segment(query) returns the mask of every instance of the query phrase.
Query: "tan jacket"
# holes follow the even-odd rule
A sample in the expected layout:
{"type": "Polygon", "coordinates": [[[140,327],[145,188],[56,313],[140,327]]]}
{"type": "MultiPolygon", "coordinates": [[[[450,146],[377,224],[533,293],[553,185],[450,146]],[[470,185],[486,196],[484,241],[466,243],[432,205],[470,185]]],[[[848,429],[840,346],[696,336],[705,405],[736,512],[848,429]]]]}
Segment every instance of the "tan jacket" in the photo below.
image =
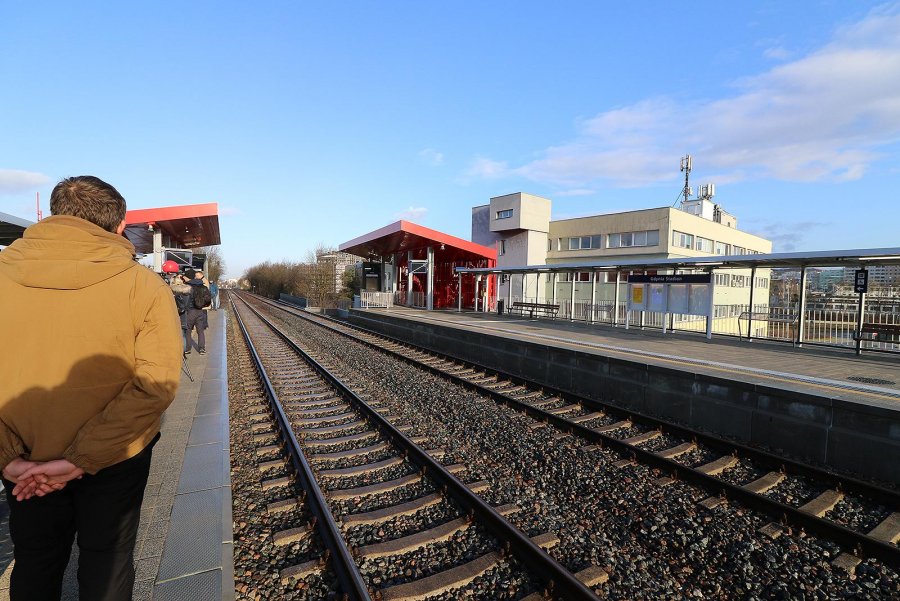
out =
{"type": "Polygon", "coordinates": [[[0,469],[19,454],[38,462],[64,457],[90,474],[134,456],[149,444],[159,430],[160,417],[174,397],[179,382],[182,353],[181,330],[172,294],[161,277],[133,261],[134,247],[129,241],[77,217],[51,216],[25,230],[25,236],[0,253],[0,329],[3,341],[3,356],[0,360],[0,469]]]}

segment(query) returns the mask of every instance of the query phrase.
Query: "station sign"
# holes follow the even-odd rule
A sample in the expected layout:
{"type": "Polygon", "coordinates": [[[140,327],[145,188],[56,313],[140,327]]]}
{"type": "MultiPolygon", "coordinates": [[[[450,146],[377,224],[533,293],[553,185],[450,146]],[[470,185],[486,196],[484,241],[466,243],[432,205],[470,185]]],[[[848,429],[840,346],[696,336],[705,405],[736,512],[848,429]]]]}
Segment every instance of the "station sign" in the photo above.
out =
{"type": "Polygon", "coordinates": [[[868,279],[868,271],[864,269],[859,269],[854,272],[854,292],[862,294],[867,293],[868,279]]]}
{"type": "Polygon", "coordinates": [[[627,279],[628,283],[674,284],[710,284],[712,279],[712,274],[675,274],[671,275],[629,275],[627,279]]]}

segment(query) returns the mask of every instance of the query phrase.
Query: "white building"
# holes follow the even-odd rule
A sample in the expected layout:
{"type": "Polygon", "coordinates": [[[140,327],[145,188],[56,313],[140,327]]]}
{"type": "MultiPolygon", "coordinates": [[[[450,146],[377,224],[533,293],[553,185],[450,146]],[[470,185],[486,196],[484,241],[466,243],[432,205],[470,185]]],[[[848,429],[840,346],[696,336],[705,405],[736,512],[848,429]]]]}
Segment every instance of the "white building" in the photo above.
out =
{"type": "MultiPolygon", "coordinates": [[[[511,267],[639,259],[651,262],[656,259],[765,254],[772,251],[771,241],[737,229],[737,219],[706,197],[682,203],[681,208],[664,207],[551,221],[551,200],[526,193],[514,193],[491,198],[489,204],[472,208],[472,242],[495,247],[499,253],[497,267],[511,267]]],[[[592,283],[593,271],[579,273],[547,273],[540,278],[511,275],[499,284],[499,298],[513,297],[548,302],[574,298],[575,302],[611,303],[616,295],[615,272],[597,273],[600,280],[592,283]]],[[[755,285],[753,311],[768,311],[769,269],[758,269],[752,283],[750,269],[730,269],[715,273],[714,290],[715,318],[735,319],[748,308],[750,285],[755,285]]]]}

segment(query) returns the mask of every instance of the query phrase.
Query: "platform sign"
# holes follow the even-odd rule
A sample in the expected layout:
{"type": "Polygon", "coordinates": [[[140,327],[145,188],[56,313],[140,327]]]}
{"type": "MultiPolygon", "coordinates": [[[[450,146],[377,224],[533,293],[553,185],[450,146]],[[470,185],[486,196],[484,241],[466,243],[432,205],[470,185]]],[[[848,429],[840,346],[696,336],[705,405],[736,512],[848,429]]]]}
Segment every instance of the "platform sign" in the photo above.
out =
{"type": "Polygon", "coordinates": [[[864,269],[859,269],[854,272],[854,292],[862,294],[867,293],[868,277],[868,271],[864,269]]]}
{"type": "Polygon", "coordinates": [[[645,286],[638,284],[636,285],[629,285],[628,308],[631,310],[644,310],[646,307],[645,286]]]}

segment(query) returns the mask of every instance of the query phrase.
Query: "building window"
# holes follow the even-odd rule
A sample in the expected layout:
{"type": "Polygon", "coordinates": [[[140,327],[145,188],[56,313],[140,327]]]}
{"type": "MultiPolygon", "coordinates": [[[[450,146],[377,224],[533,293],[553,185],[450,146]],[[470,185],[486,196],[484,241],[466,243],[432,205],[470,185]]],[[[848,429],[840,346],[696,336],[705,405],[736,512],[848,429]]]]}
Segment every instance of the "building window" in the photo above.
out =
{"type": "Polygon", "coordinates": [[[505,255],[506,253],[506,239],[502,239],[498,241],[498,255],[505,255]]]}
{"type": "Polygon", "coordinates": [[[696,242],[696,250],[707,253],[713,253],[713,241],[702,237],[697,237],[696,242]]]}
{"type": "Polygon", "coordinates": [[[738,246],[734,246],[733,249],[733,254],[736,255],[743,255],[747,254],[745,248],[738,246]]]}
{"type": "Polygon", "coordinates": [[[730,279],[728,274],[717,273],[715,276],[715,286],[728,286],[730,279]]]}
{"type": "Polygon", "coordinates": [[[730,251],[730,245],[725,243],[716,241],[714,246],[715,254],[718,255],[722,255],[722,256],[731,254],[730,251]]]}
{"type": "Polygon", "coordinates": [[[659,230],[650,230],[648,231],[625,232],[609,234],[607,238],[609,248],[641,247],[648,246],[655,246],[659,244],[659,230]]]}
{"type": "Polygon", "coordinates": [[[689,234],[673,230],[673,238],[672,242],[673,246],[682,248],[693,249],[693,244],[694,236],[689,234]]]}
{"type": "Polygon", "coordinates": [[[497,210],[496,219],[504,219],[511,218],[513,213],[513,209],[507,209],[498,211],[497,210]]]}
{"type": "Polygon", "coordinates": [[[601,235],[596,235],[594,236],[571,237],[567,239],[568,250],[583,250],[601,248],[601,235]]]}

